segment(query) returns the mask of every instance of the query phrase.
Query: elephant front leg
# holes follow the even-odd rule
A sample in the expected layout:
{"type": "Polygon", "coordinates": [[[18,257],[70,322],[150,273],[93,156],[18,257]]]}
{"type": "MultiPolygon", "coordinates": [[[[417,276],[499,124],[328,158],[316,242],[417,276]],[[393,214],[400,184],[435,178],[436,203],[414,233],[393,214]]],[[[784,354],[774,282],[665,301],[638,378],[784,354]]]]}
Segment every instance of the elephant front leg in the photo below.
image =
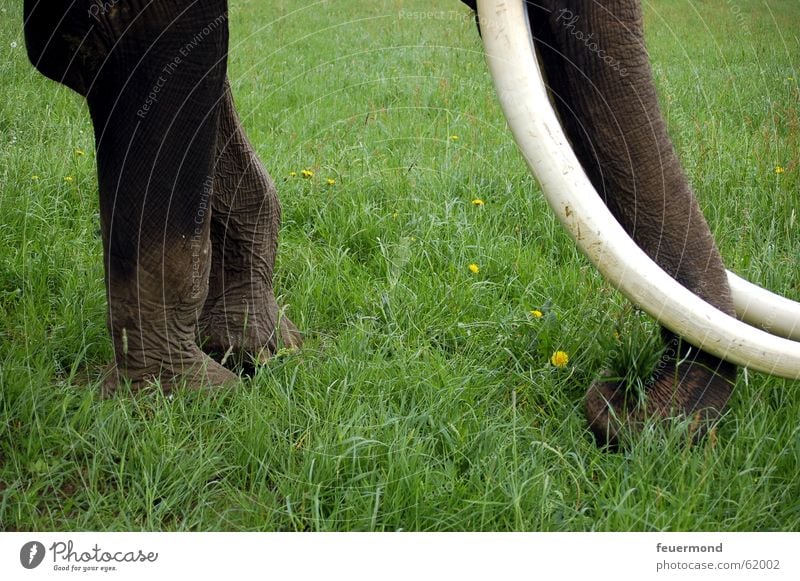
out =
{"type": "Polygon", "coordinates": [[[227,3],[219,0],[180,6],[164,2],[132,2],[103,14],[94,30],[109,51],[88,82],[87,98],[95,131],[108,304],[108,324],[114,347],[114,361],[103,390],[110,394],[121,381],[129,380],[135,390],[156,379],[166,391],[178,385],[195,389],[234,384],[238,377],[203,353],[196,343],[197,322],[206,299],[211,258],[210,207],[220,98],[223,92],[227,46],[227,3]]]}
{"type": "Polygon", "coordinates": [[[200,341],[206,351],[227,360],[245,364],[264,361],[281,346],[300,347],[302,340],[299,331],[277,304],[272,285],[280,222],[280,207],[274,183],[247,139],[235,109],[230,88],[226,82],[221,106],[214,176],[211,229],[212,255],[208,295],[199,324],[200,341]]]}

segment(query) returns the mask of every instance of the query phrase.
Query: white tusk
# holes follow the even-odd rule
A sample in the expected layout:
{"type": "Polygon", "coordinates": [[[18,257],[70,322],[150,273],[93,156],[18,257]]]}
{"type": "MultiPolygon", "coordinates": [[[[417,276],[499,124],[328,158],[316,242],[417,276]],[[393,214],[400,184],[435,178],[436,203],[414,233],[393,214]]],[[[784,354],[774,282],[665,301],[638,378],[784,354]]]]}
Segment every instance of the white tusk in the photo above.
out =
{"type": "Polygon", "coordinates": [[[772,334],[795,340],[800,340],[800,304],[779,295],[773,293],[744,279],[728,270],[728,280],[730,285],[735,308],[738,318],[754,326],[759,327],[772,334]]]}
{"type": "Polygon", "coordinates": [[[481,32],[489,67],[502,108],[515,139],[531,170],[539,182],[549,204],[582,251],[608,281],[667,328],[707,351],[726,360],[758,371],[793,379],[800,379],[800,343],[777,337],[735,319],[702,300],[667,274],[638,247],[614,218],[596,192],[571,149],[549,100],[532,44],[524,0],[478,0],[481,32]]]}

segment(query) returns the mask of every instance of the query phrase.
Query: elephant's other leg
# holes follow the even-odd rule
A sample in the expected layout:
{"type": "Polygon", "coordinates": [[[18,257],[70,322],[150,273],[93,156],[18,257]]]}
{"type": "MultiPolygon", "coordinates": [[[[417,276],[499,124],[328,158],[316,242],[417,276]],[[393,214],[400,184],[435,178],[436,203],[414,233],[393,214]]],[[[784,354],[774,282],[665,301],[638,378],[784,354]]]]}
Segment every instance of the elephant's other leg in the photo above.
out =
{"type": "Polygon", "coordinates": [[[214,174],[214,192],[212,201],[211,238],[213,250],[208,294],[199,324],[200,341],[206,351],[222,357],[232,354],[236,362],[262,361],[277,350],[279,346],[298,347],[302,341],[299,331],[278,306],[274,296],[272,284],[280,223],[280,207],[274,183],[247,139],[234,107],[230,86],[226,83],[221,105],[214,174]]]}
{"type": "Polygon", "coordinates": [[[237,377],[201,352],[195,341],[197,321],[206,298],[210,263],[210,201],[219,106],[226,70],[227,38],[227,3],[223,0],[190,3],[130,1],[112,6],[97,25],[109,49],[90,85],[87,98],[95,130],[108,305],[108,324],[114,347],[115,363],[104,388],[110,393],[122,379],[129,379],[135,389],[156,378],[166,390],[178,385],[201,388],[235,383],[237,377]]]}
{"type": "MultiPolygon", "coordinates": [[[[722,260],[670,141],[660,110],[644,43],[641,9],[637,1],[552,0],[529,6],[531,25],[549,84],[563,124],[574,149],[594,186],[601,194],[614,215],[641,248],[682,285],[728,314],[733,314],[732,301],[722,260]]],[[[585,402],[588,419],[598,441],[615,445],[624,424],[638,424],[646,417],[668,417],[681,414],[700,419],[718,418],[731,393],[736,376],[736,367],[702,351],[666,330],[662,331],[667,346],[653,376],[646,384],[646,401],[628,407],[622,382],[600,380],[589,388],[585,402]]]]}

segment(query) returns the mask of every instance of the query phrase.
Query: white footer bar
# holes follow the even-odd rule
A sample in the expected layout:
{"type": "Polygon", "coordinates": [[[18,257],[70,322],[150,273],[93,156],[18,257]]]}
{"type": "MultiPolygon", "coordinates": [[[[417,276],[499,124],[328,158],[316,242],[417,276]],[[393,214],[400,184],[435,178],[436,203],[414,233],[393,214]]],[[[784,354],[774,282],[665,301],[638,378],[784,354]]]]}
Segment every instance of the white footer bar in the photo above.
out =
{"type": "Polygon", "coordinates": [[[330,533],[33,533],[0,533],[0,571],[3,579],[150,579],[214,578],[224,581],[255,578],[367,581],[402,579],[470,580],[507,579],[551,579],[564,574],[623,580],[686,578],[707,579],[800,579],[800,533],[330,533]]]}

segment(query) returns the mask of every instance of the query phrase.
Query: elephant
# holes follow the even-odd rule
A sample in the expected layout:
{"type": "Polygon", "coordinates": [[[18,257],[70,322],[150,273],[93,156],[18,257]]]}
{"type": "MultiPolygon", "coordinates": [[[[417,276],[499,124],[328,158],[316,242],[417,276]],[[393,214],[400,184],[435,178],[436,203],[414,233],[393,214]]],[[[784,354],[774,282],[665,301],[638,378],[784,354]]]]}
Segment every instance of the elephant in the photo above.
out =
{"type": "Polygon", "coordinates": [[[300,332],[277,305],[271,285],[281,213],[274,182],[252,149],[237,116],[226,77],[227,29],[227,2],[61,2],[57,4],[26,0],[24,31],[29,57],[38,70],[86,97],[95,133],[109,328],[115,356],[103,385],[103,392],[110,395],[124,378],[136,390],[157,377],[166,391],[180,383],[199,388],[233,385],[239,377],[206,353],[247,361],[274,353],[279,343],[294,347],[301,345],[300,332]]]}
{"type": "MultiPolygon", "coordinates": [[[[275,301],[272,279],[281,214],[274,182],[247,139],[236,113],[226,67],[228,38],[227,1],[179,2],[132,0],[24,0],[25,36],[29,60],[41,73],[86,97],[95,135],[109,329],[115,354],[102,390],[109,395],[125,380],[136,390],[157,379],[165,391],[180,385],[203,390],[233,385],[239,377],[222,363],[264,360],[281,346],[300,347],[303,336],[275,301]]],[[[530,29],[562,126],[587,176],[631,239],[677,282],[724,313],[734,315],[734,304],[724,264],[671,142],[660,109],[645,46],[640,2],[633,0],[541,0],[528,6],[530,29]]],[[[617,446],[625,430],[635,431],[647,418],[695,417],[697,435],[723,412],[737,379],[737,366],[694,345],[662,326],[665,350],[647,385],[644,402],[635,402],[621,381],[605,374],[588,387],[584,402],[588,424],[599,445],[617,446]]],[[[474,10],[477,0],[462,0],[474,10]]]]}

